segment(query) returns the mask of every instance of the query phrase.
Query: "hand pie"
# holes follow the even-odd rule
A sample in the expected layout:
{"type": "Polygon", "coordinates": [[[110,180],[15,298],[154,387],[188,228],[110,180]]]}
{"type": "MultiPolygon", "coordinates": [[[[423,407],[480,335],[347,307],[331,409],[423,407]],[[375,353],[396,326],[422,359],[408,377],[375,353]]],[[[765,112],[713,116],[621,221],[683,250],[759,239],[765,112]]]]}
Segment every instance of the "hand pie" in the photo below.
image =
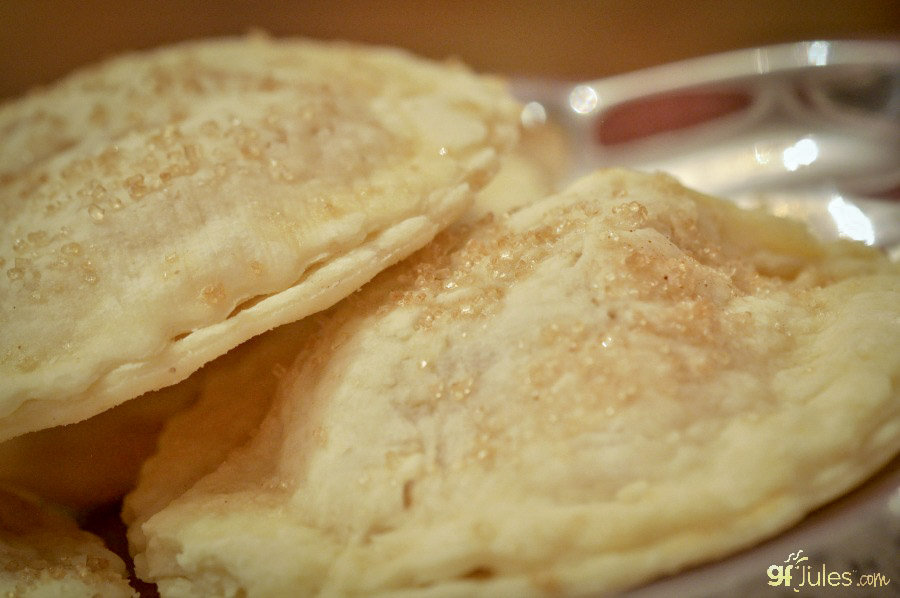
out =
{"type": "Polygon", "coordinates": [[[142,393],[176,383],[207,362],[257,334],[328,307],[356,289],[382,269],[419,248],[469,207],[473,192],[490,178],[501,154],[517,137],[519,107],[495,80],[475,76],[456,64],[434,64],[397,51],[342,44],[252,37],[193,43],[114,59],[0,108],[5,152],[14,155],[0,174],[0,419],[0,440],[38,429],[82,420],[142,393]]]}
{"type": "Polygon", "coordinates": [[[137,573],[158,583],[162,596],[501,596],[588,595],[616,591],[742,549],[789,526],[815,508],[854,487],[900,450],[900,351],[900,269],[875,251],[852,243],[819,244],[801,226],[689,191],[668,177],[613,170],[593,174],[561,192],[503,218],[452,227],[411,258],[380,274],[362,290],[303,324],[316,332],[296,335],[295,360],[270,393],[271,406],[261,416],[252,377],[222,384],[172,422],[125,508],[137,573]],[[249,413],[245,431],[222,440],[207,422],[217,408],[231,421],[249,413]],[[193,471],[172,482],[169,471],[193,471]]]}

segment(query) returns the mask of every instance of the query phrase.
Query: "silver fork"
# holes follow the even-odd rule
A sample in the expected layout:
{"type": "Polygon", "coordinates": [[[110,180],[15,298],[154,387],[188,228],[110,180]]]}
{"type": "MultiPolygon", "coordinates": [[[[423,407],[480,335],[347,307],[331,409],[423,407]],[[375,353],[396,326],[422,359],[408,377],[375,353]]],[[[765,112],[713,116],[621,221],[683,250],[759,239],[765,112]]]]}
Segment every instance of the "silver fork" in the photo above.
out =
{"type": "Polygon", "coordinates": [[[761,206],[777,214],[803,219],[823,238],[847,237],[883,248],[900,259],[900,41],[810,41],[741,50],[688,60],[589,82],[564,82],[520,79],[513,82],[514,92],[527,103],[522,115],[525,122],[549,119],[564,128],[574,156],[573,177],[599,166],[621,166],[670,172],[691,188],[730,198],[747,207],[761,206]],[[679,111],[697,120],[697,105],[715,108],[717,103],[732,110],[685,126],[671,126],[626,140],[629,117],[635,129],[647,129],[647,119],[678,125],[679,111]]]}

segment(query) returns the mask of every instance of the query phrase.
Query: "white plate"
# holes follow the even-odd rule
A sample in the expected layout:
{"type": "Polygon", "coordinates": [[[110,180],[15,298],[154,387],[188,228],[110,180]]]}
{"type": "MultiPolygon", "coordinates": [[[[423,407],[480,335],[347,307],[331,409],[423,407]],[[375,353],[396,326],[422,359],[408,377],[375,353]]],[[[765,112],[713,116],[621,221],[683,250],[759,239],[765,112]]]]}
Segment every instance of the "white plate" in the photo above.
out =
{"type": "Polygon", "coordinates": [[[515,80],[514,91],[527,103],[525,118],[547,118],[563,126],[571,143],[574,158],[573,177],[600,166],[627,166],[643,170],[662,170],[677,176],[685,185],[712,194],[731,198],[745,206],[763,206],[775,213],[805,220],[824,238],[848,237],[895,252],[900,251],[900,42],[818,41],[751,49],[700,58],[595,81],[580,83],[534,80],[515,80]],[[598,139],[606,129],[622,130],[629,119],[639,128],[658,117],[690,119],[697,107],[733,102],[743,97],[743,108],[704,122],[619,143],[601,143],[598,139]]]}

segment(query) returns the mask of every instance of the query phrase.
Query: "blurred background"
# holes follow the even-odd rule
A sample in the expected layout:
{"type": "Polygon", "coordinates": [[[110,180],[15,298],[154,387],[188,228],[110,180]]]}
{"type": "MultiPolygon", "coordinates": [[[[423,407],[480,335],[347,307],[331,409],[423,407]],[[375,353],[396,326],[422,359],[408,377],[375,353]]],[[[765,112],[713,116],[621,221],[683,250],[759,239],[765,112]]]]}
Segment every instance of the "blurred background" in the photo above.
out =
{"type": "Polygon", "coordinates": [[[204,2],[181,0],[136,1],[120,0],[0,0],[0,98],[15,96],[36,85],[50,82],[80,65],[126,50],[146,48],[190,38],[242,33],[255,28],[277,35],[301,35],[322,38],[337,38],[400,46],[433,58],[458,57],[479,70],[509,74],[570,79],[595,78],[680,59],[742,47],[807,39],[900,38],[900,8],[896,0],[761,0],[738,2],[722,0],[663,1],[659,0],[418,0],[366,1],[310,0],[295,2],[225,0],[204,2]]]}

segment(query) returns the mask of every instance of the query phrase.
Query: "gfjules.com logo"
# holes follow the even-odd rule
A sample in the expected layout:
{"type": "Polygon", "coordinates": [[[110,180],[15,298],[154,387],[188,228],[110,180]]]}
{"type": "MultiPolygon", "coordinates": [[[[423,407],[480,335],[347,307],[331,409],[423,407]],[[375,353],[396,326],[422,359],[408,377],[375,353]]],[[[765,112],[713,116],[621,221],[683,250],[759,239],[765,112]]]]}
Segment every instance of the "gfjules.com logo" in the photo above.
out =
{"type": "Polygon", "coordinates": [[[847,588],[851,587],[868,588],[878,588],[888,586],[892,580],[879,572],[862,572],[855,570],[845,571],[829,570],[825,564],[817,565],[811,564],[802,549],[790,554],[783,564],[776,564],[768,567],[767,574],[769,578],[768,585],[775,586],[790,587],[795,593],[810,588],[820,589],[825,588],[847,588]]]}

